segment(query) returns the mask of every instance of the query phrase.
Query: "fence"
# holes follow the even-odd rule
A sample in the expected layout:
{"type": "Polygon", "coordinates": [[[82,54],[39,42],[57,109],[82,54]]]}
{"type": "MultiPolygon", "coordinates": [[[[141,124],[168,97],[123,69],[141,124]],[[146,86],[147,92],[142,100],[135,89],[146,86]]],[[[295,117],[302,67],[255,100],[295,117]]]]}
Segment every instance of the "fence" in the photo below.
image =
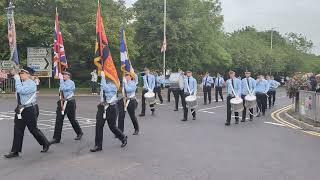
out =
{"type": "Polygon", "coordinates": [[[4,81],[0,81],[0,93],[14,93],[15,91],[15,82],[13,78],[9,78],[7,79],[2,80],[4,81]]]}
{"type": "Polygon", "coordinates": [[[302,117],[311,119],[312,120],[315,122],[320,122],[320,117],[317,116],[320,115],[320,93],[317,93],[313,91],[308,91],[300,90],[299,92],[298,111],[298,112],[302,117]]]}

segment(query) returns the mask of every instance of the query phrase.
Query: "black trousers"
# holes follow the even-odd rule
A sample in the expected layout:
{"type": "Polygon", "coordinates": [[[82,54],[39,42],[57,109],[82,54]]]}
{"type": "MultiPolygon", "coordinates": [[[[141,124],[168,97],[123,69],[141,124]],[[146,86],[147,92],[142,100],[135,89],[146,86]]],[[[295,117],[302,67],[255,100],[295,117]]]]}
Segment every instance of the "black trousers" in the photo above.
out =
{"type": "Polygon", "coordinates": [[[178,110],[179,106],[179,95],[181,99],[181,102],[184,97],[184,91],[179,89],[174,89],[172,90],[175,100],[175,109],[178,110]]]}
{"type": "Polygon", "coordinates": [[[61,140],[62,129],[63,127],[63,121],[66,114],[76,134],[78,135],[83,133],[81,128],[77,120],[76,119],[76,102],[74,99],[67,102],[66,108],[64,112],[64,115],[62,115],[61,110],[61,106],[60,99],[57,103],[56,118],[54,134],[53,138],[59,141],[61,140]]]}
{"type": "Polygon", "coordinates": [[[95,146],[102,147],[103,139],[103,130],[105,123],[105,121],[107,121],[109,128],[112,132],[118,139],[122,141],[125,137],[125,136],[121,131],[116,125],[117,115],[117,105],[110,105],[106,111],[106,119],[103,118],[104,110],[104,106],[100,104],[98,106],[98,110],[96,116],[96,127],[95,142],[95,146]]]}
{"type": "Polygon", "coordinates": [[[257,101],[258,108],[260,109],[260,113],[261,111],[264,115],[265,114],[267,106],[267,95],[263,93],[256,93],[257,101]]]}
{"type": "Polygon", "coordinates": [[[93,93],[97,93],[97,82],[95,82],[91,81],[91,92],[93,93]]]}
{"type": "Polygon", "coordinates": [[[22,113],[21,112],[22,119],[18,120],[17,114],[15,114],[14,123],[14,134],[13,143],[12,147],[11,152],[21,152],[22,150],[23,139],[24,135],[25,127],[26,127],[26,125],[30,132],[34,137],[40,145],[45,146],[43,145],[48,145],[49,143],[47,139],[42,132],[38,129],[37,124],[37,120],[39,113],[39,109],[37,105],[36,105],[24,109],[22,113]]]}
{"type": "Polygon", "coordinates": [[[169,86],[167,94],[167,99],[169,103],[170,101],[170,95],[172,91],[173,93],[173,91],[169,86]]]}
{"type": "Polygon", "coordinates": [[[160,87],[155,87],[154,89],[155,97],[155,99],[157,95],[158,97],[161,103],[162,101],[163,103],[163,99],[161,93],[161,87],[159,86],[160,87]]]}
{"type": "Polygon", "coordinates": [[[223,102],[223,99],[224,101],[222,91],[222,87],[217,87],[216,85],[215,90],[216,103],[217,101],[218,103],[218,94],[219,94],[223,102]]]}
{"type": "Polygon", "coordinates": [[[209,101],[210,104],[211,102],[211,86],[203,86],[204,101],[204,103],[207,103],[207,98],[209,101]]]}
{"type": "MultiPolygon", "coordinates": [[[[231,113],[232,113],[230,100],[234,97],[230,96],[227,96],[227,121],[225,122],[230,123],[231,121],[231,113]]],[[[235,114],[235,120],[238,121],[239,121],[239,113],[237,112],[233,113],[235,114]]]]}
{"type": "MultiPolygon", "coordinates": [[[[183,96],[184,97],[180,99],[182,99],[182,104],[184,111],[184,119],[186,119],[187,121],[188,117],[188,109],[186,104],[186,100],[185,100],[188,95],[189,97],[189,94],[185,94],[184,92],[183,96]]],[[[194,117],[196,117],[196,113],[195,109],[191,109],[192,115],[194,117]]]]}
{"type": "MultiPolygon", "coordinates": [[[[146,106],[146,101],[144,95],[149,91],[144,89],[142,92],[142,107],[141,114],[145,114],[146,106]]],[[[150,104],[150,108],[153,113],[155,111],[154,106],[154,104],[150,104]]]]}
{"type": "Polygon", "coordinates": [[[271,106],[274,106],[276,98],[276,90],[269,90],[271,91],[267,91],[269,92],[267,93],[269,97],[268,98],[269,104],[269,108],[271,108],[271,106]]]}
{"type": "MultiPolygon", "coordinates": [[[[138,105],[138,103],[135,99],[131,99],[129,103],[127,109],[127,111],[129,115],[135,130],[135,131],[139,131],[139,124],[137,119],[136,116],[135,112],[138,105]]],[[[118,118],[118,128],[122,131],[120,132],[124,132],[124,125],[125,115],[126,113],[124,109],[124,102],[122,98],[121,100],[119,100],[117,104],[118,104],[119,115],[118,118]]]]}
{"type": "MultiPolygon", "coordinates": [[[[246,115],[247,109],[245,105],[245,96],[247,95],[241,95],[242,99],[243,99],[243,103],[244,109],[242,113],[242,120],[245,120],[246,119],[246,115]]],[[[251,108],[249,109],[250,115],[250,119],[253,119],[253,108],[251,108]]]]}

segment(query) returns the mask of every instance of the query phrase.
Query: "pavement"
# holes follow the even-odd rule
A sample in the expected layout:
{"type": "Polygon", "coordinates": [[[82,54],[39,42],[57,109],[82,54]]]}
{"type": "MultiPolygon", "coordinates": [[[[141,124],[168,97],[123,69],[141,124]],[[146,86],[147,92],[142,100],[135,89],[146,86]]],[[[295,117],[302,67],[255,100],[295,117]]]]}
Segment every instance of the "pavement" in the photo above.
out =
{"type": "MultiPolygon", "coordinates": [[[[130,118],[126,117],[125,132],[128,136],[128,145],[124,149],[120,148],[121,143],[113,136],[106,126],[104,136],[103,152],[92,153],[88,151],[94,144],[96,106],[99,102],[99,97],[89,96],[77,97],[77,116],[85,134],[81,141],[74,141],[75,134],[66,117],[63,131],[62,142],[51,146],[49,152],[45,154],[40,153],[41,148],[26,129],[22,157],[8,160],[0,157],[0,180],[18,180],[22,179],[39,180],[141,180],[236,180],[296,180],[319,179],[320,155],[319,157],[320,141],[319,136],[306,133],[298,128],[293,128],[281,121],[277,113],[290,105],[290,101],[282,90],[278,94],[276,106],[269,110],[265,117],[255,118],[253,122],[248,122],[235,125],[233,119],[231,127],[225,127],[226,113],[226,107],[225,102],[214,103],[204,106],[202,97],[198,98],[199,104],[197,111],[197,121],[192,121],[189,114],[189,121],[185,122],[181,121],[183,113],[181,108],[178,112],[174,112],[174,101],[156,106],[156,115],[152,117],[148,107],[146,113],[146,117],[138,118],[141,128],[141,133],[138,137],[130,135],[134,132],[130,118]]],[[[11,97],[0,97],[0,154],[5,154],[10,150],[13,136],[13,110],[15,106],[15,99],[11,97]]],[[[40,116],[38,122],[39,127],[50,140],[53,136],[56,102],[58,98],[53,96],[40,96],[38,102],[40,106],[40,116]]],[[[136,113],[139,114],[141,102],[136,113]]]]}

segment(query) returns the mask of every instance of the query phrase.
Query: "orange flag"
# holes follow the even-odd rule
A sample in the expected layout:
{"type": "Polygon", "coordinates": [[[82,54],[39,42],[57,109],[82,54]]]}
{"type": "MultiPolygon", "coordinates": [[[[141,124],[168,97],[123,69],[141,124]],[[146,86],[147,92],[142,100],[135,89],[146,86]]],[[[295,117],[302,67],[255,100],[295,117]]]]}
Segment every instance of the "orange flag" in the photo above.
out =
{"type": "Polygon", "coordinates": [[[96,21],[96,37],[97,35],[95,50],[95,54],[94,63],[97,67],[99,71],[99,72],[103,70],[107,78],[113,81],[116,85],[119,90],[120,84],[116,68],[113,61],[109,47],[109,43],[107,37],[105,33],[102,16],[101,17],[100,4],[100,0],[98,3],[98,7],[96,21]]]}

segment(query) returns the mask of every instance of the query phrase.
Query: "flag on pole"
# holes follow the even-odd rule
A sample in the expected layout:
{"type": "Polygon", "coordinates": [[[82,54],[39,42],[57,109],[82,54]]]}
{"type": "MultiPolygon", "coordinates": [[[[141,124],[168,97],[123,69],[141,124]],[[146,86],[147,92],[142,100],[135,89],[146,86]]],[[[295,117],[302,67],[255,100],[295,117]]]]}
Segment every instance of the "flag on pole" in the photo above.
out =
{"type": "Polygon", "coordinates": [[[59,28],[59,20],[57,8],[56,9],[55,27],[54,36],[54,76],[57,80],[58,79],[58,75],[63,71],[68,68],[68,66],[67,59],[66,59],[64,46],[62,34],[59,28]]]}
{"type": "Polygon", "coordinates": [[[17,48],[16,39],[15,21],[14,20],[14,10],[13,12],[14,7],[12,1],[9,2],[9,7],[6,9],[8,10],[7,14],[8,20],[8,36],[10,51],[10,58],[9,60],[14,62],[17,66],[19,64],[19,60],[17,48]]]}
{"type": "Polygon", "coordinates": [[[118,89],[119,89],[120,85],[120,82],[118,76],[117,71],[112,58],[109,47],[109,43],[107,37],[105,33],[102,16],[101,17],[100,5],[100,1],[98,1],[98,7],[96,21],[96,37],[97,35],[95,50],[95,54],[94,63],[97,67],[99,72],[103,70],[107,78],[108,78],[114,82],[118,89]]]}
{"type": "Polygon", "coordinates": [[[128,73],[132,76],[131,77],[135,78],[135,73],[130,60],[128,54],[128,52],[126,40],[125,28],[123,26],[120,31],[120,49],[121,65],[121,69],[124,76],[127,72],[128,73]]]}
{"type": "Polygon", "coordinates": [[[167,48],[167,44],[166,35],[164,37],[163,44],[161,49],[161,53],[166,52],[167,48]]]}

